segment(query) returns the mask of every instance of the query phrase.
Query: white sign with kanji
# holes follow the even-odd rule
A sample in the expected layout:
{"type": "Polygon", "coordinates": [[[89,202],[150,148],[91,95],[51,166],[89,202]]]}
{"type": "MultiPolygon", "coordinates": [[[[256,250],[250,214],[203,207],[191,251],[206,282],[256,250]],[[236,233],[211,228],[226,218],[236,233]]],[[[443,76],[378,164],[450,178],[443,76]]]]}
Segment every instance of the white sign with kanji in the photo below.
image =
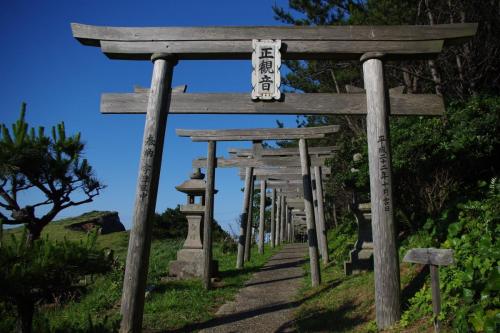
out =
{"type": "Polygon", "coordinates": [[[280,52],[281,42],[280,40],[258,40],[254,39],[252,42],[253,49],[252,58],[253,73],[252,74],[252,99],[271,100],[275,99],[277,100],[281,98],[280,87],[281,82],[280,77],[281,56],[280,52]]]}

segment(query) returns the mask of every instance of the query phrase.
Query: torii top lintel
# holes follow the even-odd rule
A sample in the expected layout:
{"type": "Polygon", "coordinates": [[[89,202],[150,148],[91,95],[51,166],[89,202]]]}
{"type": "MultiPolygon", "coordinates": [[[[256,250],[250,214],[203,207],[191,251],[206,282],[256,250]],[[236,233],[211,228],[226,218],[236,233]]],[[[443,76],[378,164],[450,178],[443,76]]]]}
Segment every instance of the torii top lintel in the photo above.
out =
{"type": "Polygon", "coordinates": [[[153,53],[173,53],[180,59],[209,60],[242,59],[250,59],[252,51],[252,39],[278,39],[282,41],[282,59],[335,59],[358,60],[362,54],[369,52],[381,52],[391,59],[432,58],[441,52],[443,45],[451,45],[464,42],[472,38],[477,30],[477,23],[448,24],[428,26],[312,26],[254,26],[200,27],[150,27],[144,28],[95,26],[71,23],[73,36],[85,45],[101,47],[102,52],[112,59],[149,60],[153,53]]]}

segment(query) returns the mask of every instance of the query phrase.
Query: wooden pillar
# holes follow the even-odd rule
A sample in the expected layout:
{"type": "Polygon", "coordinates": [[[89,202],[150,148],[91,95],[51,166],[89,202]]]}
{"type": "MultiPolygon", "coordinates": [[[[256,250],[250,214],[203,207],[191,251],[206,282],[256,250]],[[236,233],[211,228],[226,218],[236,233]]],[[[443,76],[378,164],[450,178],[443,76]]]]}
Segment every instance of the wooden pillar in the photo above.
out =
{"type": "Polygon", "coordinates": [[[288,209],[288,205],[286,205],[286,215],[285,219],[286,227],[286,239],[289,244],[291,241],[291,236],[290,219],[290,215],[291,213],[289,207],[288,209]]]}
{"type": "Polygon", "coordinates": [[[260,211],[259,218],[259,238],[258,249],[260,254],[264,254],[264,235],[265,213],[266,191],[266,182],[265,180],[261,180],[260,187],[260,198],[259,213],[260,211]]]}
{"type": "Polygon", "coordinates": [[[246,167],[244,195],[243,202],[242,214],[240,216],[240,233],[238,241],[238,250],[236,268],[239,269],[243,268],[244,264],[245,243],[246,237],[246,228],[248,217],[249,211],[249,207],[251,188],[251,183],[253,180],[253,167],[246,167]]]}
{"type": "Polygon", "coordinates": [[[313,201],[314,215],[315,219],[314,219],[318,244],[318,248],[319,254],[320,254],[322,258],[324,255],[322,242],[323,240],[321,236],[321,229],[319,225],[319,218],[317,202],[317,195],[316,197],[317,192],[316,181],[315,176],[313,170],[313,168],[310,169],[311,174],[311,178],[312,194],[313,201]]]}
{"type": "Polygon", "coordinates": [[[212,258],[212,227],[214,211],[214,201],[215,179],[216,155],[216,141],[208,141],[207,164],[207,177],[206,182],[205,203],[204,222],[203,245],[204,264],[203,277],[203,284],[205,289],[210,289],[212,258]]]}
{"type": "Polygon", "coordinates": [[[313,287],[318,286],[321,282],[318,254],[318,247],[314,219],[314,209],[312,199],[311,177],[310,172],[310,161],[309,159],[307,143],[305,139],[301,138],[299,141],[299,146],[301,165],[303,184],[304,200],[308,238],[308,242],[311,274],[311,282],[313,287]]]}
{"type": "Polygon", "coordinates": [[[281,244],[280,239],[280,229],[281,231],[280,225],[281,207],[281,195],[278,195],[277,200],[277,205],[276,224],[276,244],[279,245],[281,244]]]}
{"type": "Polygon", "coordinates": [[[441,326],[439,316],[441,309],[441,300],[439,282],[439,266],[432,264],[429,265],[430,271],[431,284],[432,302],[434,318],[434,324],[435,332],[438,333],[441,331],[441,326]]]}
{"type": "Polygon", "coordinates": [[[323,263],[326,265],[329,261],[328,254],[328,248],[327,233],[325,223],[324,204],[321,167],[315,165],[314,169],[316,188],[316,192],[318,219],[318,225],[320,229],[319,235],[321,239],[319,243],[322,249],[321,251],[323,263]]]}
{"type": "Polygon", "coordinates": [[[254,188],[254,178],[252,175],[250,186],[249,207],[248,216],[247,214],[246,233],[245,244],[244,261],[246,262],[250,260],[251,255],[251,251],[253,236],[252,230],[253,214],[253,210],[254,188]]]}
{"type": "Polygon", "coordinates": [[[270,220],[271,226],[271,232],[270,236],[271,248],[274,248],[276,244],[275,240],[276,228],[276,224],[275,220],[276,214],[276,189],[272,189],[272,193],[271,218],[271,222],[270,220]]]}
{"type": "Polygon", "coordinates": [[[176,61],[173,55],[165,54],[155,54],[152,56],[153,66],[151,89],[149,95],[141,155],[136,193],[132,228],[130,233],[124,278],[121,306],[121,312],[122,318],[119,332],[140,332],[142,328],[143,311],[151,242],[152,220],[155,210],[166,126],[171,96],[171,84],[173,71],[176,61]]]}
{"type": "Polygon", "coordinates": [[[285,209],[286,211],[285,202],[285,196],[283,195],[281,196],[280,205],[281,206],[280,213],[280,242],[281,244],[284,243],[285,239],[285,209]]]}
{"type": "Polygon", "coordinates": [[[400,319],[400,282],[398,252],[396,246],[395,226],[393,211],[392,181],[389,127],[388,123],[390,113],[388,91],[385,85],[383,63],[381,59],[382,54],[369,53],[362,56],[364,79],[367,101],[367,131],[370,187],[372,216],[372,227],[374,250],[375,297],[376,309],[376,320],[379,330],[390,326],[400,319]]]}

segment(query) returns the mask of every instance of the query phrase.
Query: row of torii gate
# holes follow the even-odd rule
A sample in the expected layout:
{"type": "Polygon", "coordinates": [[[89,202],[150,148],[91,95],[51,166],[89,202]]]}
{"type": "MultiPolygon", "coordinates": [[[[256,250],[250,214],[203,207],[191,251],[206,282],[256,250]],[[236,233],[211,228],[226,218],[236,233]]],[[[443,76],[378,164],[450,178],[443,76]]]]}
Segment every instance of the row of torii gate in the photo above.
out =
{"type": "MultiPolygon", "coordinates": [[[[117,28],[72,24],[73,36],[85,45],[100,47],[103,53],[112,59],[137,60],[151,60],[153,64],[151,88],[125,94],[104,94],[101,99],[101,113],[135,113],[146,114],[146,118],[133,219],[125,271],[121,310],[121,332],[141,332],[151,237],[151,219],[155,210],[167,118],[169,114],[269,114],[366,115],[374,255],[376,321],[379,328],[388,327],[400,319],[400,293],[399,262],[396,244],[392,189],[390,144],[388,124],[390,115],[410,115],[433,116],[443,114],[444,108],[441,96],[423,95],[390,94],[384,78],[384,62],[388,60],[431,59],[436,57],[444,46],[456,45],[471,39],[477,30],[477,23],[425,26],[336,26],[208,27],[117,28]],[[365,94],[283,94],[279,100],[270,102],[253,101],[249,94],[195,94],[173,93],[171,87],[173,70],[178,61],[191,60],[214,60],[251,59],[254,40],[270,40],[279,41],[282,59],[305,60],[361,60],[363,69],[365,94]]],[[[215,136],[205,135],[200,141],[208,141],[207,174],[207,192],[214,188],[215,156],[215,136]]],[[[303,176],[304,198],[311,194],[309,169],[301,168],[303,176]]],[[[206,195],[205,219],[213,217],[213,201],[206,195]]],[[[299,138],[301,160],[308,156],[305,138],[299,138]]],[[[313,206],[305,203],[308,227],[312,226],[313,206]]],[[[315,238],[312,232],[309,239],[315,238]]]]}

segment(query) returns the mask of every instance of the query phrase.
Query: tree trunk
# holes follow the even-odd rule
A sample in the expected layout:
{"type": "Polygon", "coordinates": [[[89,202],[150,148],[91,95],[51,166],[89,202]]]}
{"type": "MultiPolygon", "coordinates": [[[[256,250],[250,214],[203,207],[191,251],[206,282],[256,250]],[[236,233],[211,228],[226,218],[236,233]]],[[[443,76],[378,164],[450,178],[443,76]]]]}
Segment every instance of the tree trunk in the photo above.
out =
{"type": "Polygon", "coordinates": [[[32,333],[32,324],[34,312],[34,303],[31,299],[27,298],[21,298],[16,301],[18,314],[19,322],[20,320],[19,327],[19,331],[23,333],[32,333]]]}
{"type": "Polygon", "coordinates": [[[39,224],[35,223],[29,223],[31,224],[26,224],[26,244],[29,249],[33,246],[34,241],[40,238],[42,230],[43,229],[39,224]]]}

